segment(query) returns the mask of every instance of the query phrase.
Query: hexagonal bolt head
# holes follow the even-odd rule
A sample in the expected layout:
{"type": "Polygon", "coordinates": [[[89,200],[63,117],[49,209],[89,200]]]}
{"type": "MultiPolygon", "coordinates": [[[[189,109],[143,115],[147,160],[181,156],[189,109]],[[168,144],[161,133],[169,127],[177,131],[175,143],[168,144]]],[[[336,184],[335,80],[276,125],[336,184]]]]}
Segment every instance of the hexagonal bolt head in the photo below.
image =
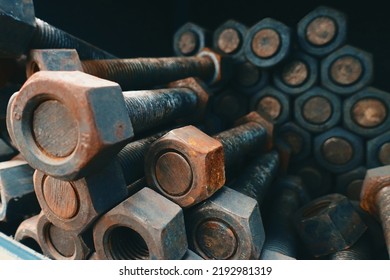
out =
{"type": "Polygon", "coordinates": [[[371,87],[367,87],[344,100],[343,109],[343,126],[353,132],[365,138],[372,138],[386,132],[390,129],[390,93],[371,87]]]}
{"type": "Polygon", "coordinates": [[[244,49],[246,58],[255,65],[261,67],[269,67],[274,66],[286,58],[290,51],[291,43],[291,31],[289,27],[282,23],[271,18],[265,18],[250,28],[246,34],[244,41],[244,49]]]}
{"type": "Polygon", "coordinates": [[[257,201],[225,186],[213,196],[200,205],[190,209],[185,218],[187,222],[187,229],[189,237],[190,246],[196,252],[206,259],[258,259],[265,239],[264,229],[257,201]]]}
{"type": "Polygon", "coordinates": [[[248,113],[248,97],[238,94],[235,90],[227,89],[222,92],[213,98],[212,105],[212,111],[223,120],[229,123],[231,123],[248,113]]]}
{"type": "Polygon", "coordinates": [[[345,196],[338,194],[330,194],[314,200],[299,209],[294,216],[294,223],[303,243],[305,244],[307,249],[315,257],[327,255],[350,247],[357,242],[362,235],[366,231],[367,227],[362,220],[350,202],[345,196]]]}
{"type": "Polygon", "coordinates": [[[323,56],[335,50],[345,43],[347,31],[347,20],[346,15],[334,9],[324,6],[320,6],[309,13],[299,21],[297,26],[298,42],[303,50],[311,54],[318,56],[323,56]]]}
{"type": "Polygon", "coordinates": [[[367,168],[373,168],[386,165],[390,165],[390,132],[387,132],[367,141],[366,142],[366,164],[367,168]]]}
{"type": "Polygon", "coordinates": [[[144,188],[115,207],[100,218],[96,223],[93,229],[93,235],[96,252],[99,259],[149,259],[156,260],[181,259],[187,251],[187,243],[183,213],[181,208],[167,199],[150,189],[144,188]]]}
{"type": "Polygon", "coordinates": [[[38,235],[37,225],[41,215],[39,214],[24,220],[18,227],[13,238],[17,241],[28,247],[41,254],[43,254],[43,253],[38,235]]]}
{"type": "Polygon", "coordinates": [[[32,168],[24,161],[15,160],[15,161],[0,162],[0,221],[4,222],[21,221],[40,212],[40,208],[34,192],[33,181],[33,175],[34,169],[32,168]]]}
{"type": "Polygon", "coordinates": [[[35,169],[42,170],[49,175],[59,178],[71,180],[80,178],[94,168],[94,164],[117,153],[133,136],[132,125],[127,112],[121,88],[115,83],[94,77],[78,71],[71,72],[55,71],[41,71],[34,74],[14,97],[8,109],[7,125],[12,139],[29,164],[35,169]]]}
{"type": "Polygon", "coordinates": [[[86,230],[97,218],[128,197],[128,193],[125,180],[120,165],[113,161],[104,168],[99,170],[93,174],[76,181],[63,181],[49,176],[40,171],[36,170],[34,174],[34,187],[37,198],[41,207],[47,218],[55,227],[76,233],[80,233],[86,230]]]}
{"type": "Polygon", "coordinates": [[[254,94],[258,91],[265,87],[269,82],[269,77],[270,75],[268,70],[259,67],[246,60],[237,62],[234,66],[232,77],[232,86],[241,93],[243,93],[250,96],[254,94]]]}
{"type": "Polygon", "coordinates": [[[209,197],[217,190],[223,186],[225,182],[225,172],[223,148],[220,142],[192,126],[187,126],[181,128],[172,130],[151,145],[145,159],[145,172],[148,185],[152,186],[171,200],[183,207],[188,207],[204,200],[209,197]]]}
{"type": "Polygon", "coordinates": [[[179,28],[175,33],[173,39],[173,43],[174,53],[178,56],[188,56],[193,55],[197,53],[202,49],[209,45],[210,36],[209,31],[198,25],[194,23],[188,22],[179,28]]]}
{"type": "Polygon", "coordinates": [[[360,49],[347,45],[330,54],[321,61],[321,85],[331,91],[341,95],[347,95],[355,92],[370,84],[373,78],[373,59],[371,54],[360,49]]]}
{"type": "Polygon", "coordinates": [[[310,155],[311,151],[312,143],[312,139],[311,134],[293,122],[287,122],[278,129],[277,134],[282,139],[290,146],[291,150],[291,159],[290,157],[291,162],[297,162],[302,160],[306,158],[310,155]]]}
{"type": "Polygon", "coordinates": [[[366,166],[360,166],[348,172],[341,174],[336,177],[336,183],[335,192],[339,193],[346,196],[351,200],[358,201],[360,200],[360,195],[364,179],[367,171],[366,166]]]}

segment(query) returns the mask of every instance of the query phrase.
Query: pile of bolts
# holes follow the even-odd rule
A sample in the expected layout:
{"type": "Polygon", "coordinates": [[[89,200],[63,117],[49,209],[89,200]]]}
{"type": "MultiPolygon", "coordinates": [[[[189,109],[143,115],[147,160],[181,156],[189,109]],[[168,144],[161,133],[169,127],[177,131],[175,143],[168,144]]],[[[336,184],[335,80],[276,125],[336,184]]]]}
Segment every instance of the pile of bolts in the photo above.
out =
{"type": "Polygon", "coordinates": [[[211,32],[190,21],[177,30],[173,38],[174,58],[118,58],[35,17],[32,1],[7,1],[0,3],[0,111],[0,191],[0,231],[51,259],[218,259],[262,259],[272,260],[295,259],[388,259],[390,250],[390,165],[390,110],[390,94],[372,86],[374,65],[371,54],[347,43],[347,15],[330,7],[321,6],[304,15],[294,28],[271,18],[265,18],[250,27],[234,20],[227,21],[211,32]]]}

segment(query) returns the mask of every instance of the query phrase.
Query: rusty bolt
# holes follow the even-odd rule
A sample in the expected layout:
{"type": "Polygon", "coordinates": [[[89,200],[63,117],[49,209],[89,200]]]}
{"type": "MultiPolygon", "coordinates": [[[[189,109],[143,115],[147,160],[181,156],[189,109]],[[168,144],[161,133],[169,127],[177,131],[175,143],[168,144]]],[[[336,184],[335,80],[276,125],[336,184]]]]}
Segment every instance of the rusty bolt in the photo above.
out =
{"type": "Polygon", "coordinates": [[[104,163],[104,159],[112,157],[132,139],[133,135],[165,123],[194,115],[200,116],[204,111],[209,96],[203,86],[194,79],[190,78],[170,84],[171,88],[157,90],[122,92],[117,84],[81,72],[41,71],[34,74],[25,84],[13,100],[8,111],[8,116],[7,125],[12,139],[29,164],[36,169],[43,171],[49,175],[60,179],[75,180],[87,175],[91,170],[104,163]]]}
{"type": "Polygon", "coordinates": [[[387,250],[390,256],[390,197],[390,173],[389,166],[383,166],[385,167],[380,167],[368,169],[364,180],[360,198],[360,205],[364,210],[369,212],[372,216],[378,217],[381,222],[387,247],[387,250]]]}
{"type": "Polygon", "coordinates": [[[243,49],[243,43],[246,31],[247,31],[247,27],[241,23],[237,21],[233,20],[228,20],[221,25],[214,31],[213,36],[213,48],[220,53],[224,55],[232,57],[234,61],[241,61],[245,59],[243,49]]]}
{"type": "Polygon", "coordinates": [[[349,248],[357,242],[366,231],[367,227],[354,208],[348,198],[340,194],[330,194],[316,199],[305,205],[296,212],[294,216],[294,223],[298,233],[307,250],[314,256],[323,256],[349,248]]]}
{"type": "Polygon", "coordinates": [[[347,20],[346,15],[337,10],[324,6],[320,6],[309,13],[299,21],[297,26],[298,40],[300,46],[304,51],[317,56],[323,56],[335,50],[344,44],[346,40],[347,26],[347,20]]]}
{"type": "Polygon", "coordinates": [[[227,89],[222,92],[215,97],[212,102],[212,110],[216,115],[229,124],[248,113],[249,109],[248,108],[248,98],[240,94],[236,91],[231,89],[227,89]]]}
{"type": "Polygon", "coordinates": [[[271,18],[265,18],[250,28],[246,34],[244,41],[244,49],[246,58],[255,65],[261,67],[270,67],[274,66],[286,58],[290,51],[291,43],[291,32],[290,28],[281,22],[278,21],[271,18]]]}
{"type": "Polygon", "coordinates": [[[1,24],[0,33],[2,35],[0,39],[0,56],[16,58],[27,52],[29,48],[34,49],[53,48],[73,48],[77,50],[82,59],[101,59],[114,58],[114,56],[102,50],[63,31],[58,29],[35,17],[34,5],[32,0],[19,0],[15,1],[11,0],[6,0],[1,2],[0,9],[0,20],[1,24]]]}
{"type": "Polygon", "coordinates": [[[244,117],[236,127],[211,137],[192,126],[188,126],[171,131],[152,144],[146,156],[145,165],[145,173],[148,184],[182,207],[189,207],[206,199],[225,184],[225,167],[233,164],[245,155],[271,149],[273,140],[273,124],[268,120],[253,111],[244,117]]]}
{"type": "Polygon", "coordinates": [[[88,74],[116,82],[120,85],[122,89],[143,89],[149,87],[163,84],[177,80],[190,77],[198,77],[206,82],[210,84],[220,83],[222,79],[227,79],[230,74],[229,61],[219,54],[208,49],[203,49],[197,56],[189,57],[146,58],[122,59],[88,60],[80,61],[76,50],[72,49],[55,50],[50,49],[46,50],[31,50],[28,59],[26,67],[27,78],[39,71],[83,71],[88,74]]]}
{"type": "Polygon", "coordinates": [[[154,260],[159,259],[181,259],[187,251],[187,241],[186,237],[183,213],[182,209],[177,205],[152,190],[144,187],[142,190],[125,200],[101,217],[94,226],[93,231],[93,236],[96,253],[99,259],[150,259],[154,260]]]}
{"type": "Polygon", "coordinates": [[[360,195],[363,182],[365,176],[367,171],[366,166],[360,166],[352,170],[339,175],[336,178],[336,184],[335,191],[347,197],[351,200],[356,201],[360,201],[360,195]]]}
{"type": "Polygon", "coordinates": [[[372,139],[369,139],[366,143],[366,164],[367,168],[373,168],[386,165],[390,165],[390,132],[386,132],[372,139]]]}
{"type": "Polygon", "coordinates": [[[302,127],[310,132],[317,133],[323,132],[335,126],[340,122],[341,116],[341,101],[338,96],[320,87],[314,87],[298,97],[294,103],[294,114],[296,122],[302,127]]]}
{"type": "Polygon", "coordinates": [[[269,115],[275,124],[282,124],[290,119],[290,97],[272,86],[268,86],[263,89],[259,91],[254,95],[252,97],[250,101],[250,109],[257,111],[263,111],[269,115]]]}
{"type": "Polygon", "coordinates": [[[246,60],[241,62],[237,62],[234,66],[232,77],[232,86],[241,93],[241,92],[248,95],[251,95],[265,87],[269,82],[269,71],[268,71],[257,66],[246,60]]]}
{"type": "Polygon", "coordinates": [[[42,247],[41,249],[40,241],[38,236],[37,225],[40,218],[40,214],[39,214],[24,220],[18,227],[15,233],[14,239],[19,242],[23,244],[37,252],[41,254],[43,254],[42,247]]]}
{"type": "Polygon", "coordinates": [[[333,52],[323,59],[321,63],[321,82],[322,86],[340,95],[347,95],[358,91],[370,84],[373,78],[373,59],[371,54],[362,50],[349,45],[347,45],[333,52]]]}
{"type": "Polygon", "coordinates": [[[372,245],[369,238],[367,231],[357,242],[350,247],[346,249],[335,252],[329,255],[328,258],[331,260],[372,260],[372,245]]]}
{"type": "Polygon", "coordinates": [[[314,58],[302,52],[295,52],[284,62],[279,65],[275,70],[273,74],[273,81],[276,87],[286,93],[290,94],[295,95],[299,94],[308,90],[317,83],[319,75],[318,70],[318,61],[314,58]]]}
{"type": "Polygon", "coordinates": [[[279,259],[284,260],[296,259],[298,254],[298,238],[295,232],[292,222],[293,213],[309,200],[306,190],[300,177],[294,176],[285,176],[276,181],[273,187],[273,193],[270,193],[267,199],[269,203],[268,209],[266,209],[266,213],[268,213],[266,220],[265,229],[266,238],[260,258],[262,260],[270,259],[277,260],[279,259]]]}
{"type": "Polygon", "coordinates": [[[281,126],[278,130],[278,136],[286,142],[291,148],[291,162],[298,162],[306,158],[310,155],[312,143],[311,134],[293,122],[287,122],[281,126]]]}
{"type": "Polygon", "coordinates": [[[189,56],[194,55],[200,52],[200,50],[204,48],[209,46],[210,42],[210,32],[202,27],[192,22],[188,22],[182,26],[175,32],[173,40],[173,47],[175,55],[180,56],[189,56]]]}
{"type": "Polygon", "coordinates": [[[344,100],[343,109],[343,126],[353,132],[365,138],[372,138],[390,130],[390,98],[389,93],[372,87],[367,87],[344,100]]]}
{"type": "Polygon", "coordinates": [[[364,155],[364,145],[362,139],[358,136],[347,131],[339,127],[336,127],[315,137],[314,142],[314,156],[319,164],[330,171],[336,173],[341,173],[349,171],[357,167],[363,163],[364,155]]]}
{"type": "Polygon", "coordinates": [[[37,214],[40,210],[34,191],[32,178],[34,170],[24,161],[15,160],[13,161],[0,162],[0,221],[5,222],[18,221],[20,222],[26,218],[37,214]]]}

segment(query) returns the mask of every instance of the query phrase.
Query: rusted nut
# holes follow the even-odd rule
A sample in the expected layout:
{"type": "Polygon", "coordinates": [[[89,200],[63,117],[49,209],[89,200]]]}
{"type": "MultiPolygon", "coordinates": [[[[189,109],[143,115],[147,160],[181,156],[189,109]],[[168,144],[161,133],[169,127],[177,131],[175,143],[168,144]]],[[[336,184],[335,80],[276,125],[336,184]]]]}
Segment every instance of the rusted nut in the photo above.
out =
{"type": "Polygon", "coordinates": [[[276,87],[286,93],[290,94],[295,95],[299,94],[308,90],[317,83],[319,79],[318,62],[316,59],[302,52],[295,52],[284,62],[279,65],[278,66],[273,73],[273,81],[276,87]]]}
{"type": "Polygon", "coordinates": [[[25,161],[7,161],[0,163],[0,221],[5,222],[19,222],[27,218],[37,214],[40,210],[34,191],[32,176],[34,171],[25,161]]]}
{"type": "Polygon", "coordinates": [[[347,45],[330,54],[321,61],[321,82],[322,86],[340,95],[347,95],[358,91],[371,83],[373,78],[373,59],[371,54],[367,52],[349,45],[347,45]]]}
{"type": "Polygon", "coordinates": [[[250,101],[250,109],[257,111],[263,111],[268,114],[275,124],[279,125],[287,122],[290,118],[290,97],[272,86],[268,86],[258,92],[254,95],[252,97],[250,101]]]}
{"type": "Polygon", "coordinates": [[[344,100],[343,109],[343,126],[353,132],[365,138],[370,138],[375,137],[389,130],[390,128],[390,93],[371,87],[367,87],[344,100]]]}
{"type": "Polygon", "coordinates": [[[336,184],[335,191],[347,197],[348,199],[356,201],[360,201],[360,195],[363,182],[365,176],[367,171],[366,166],[360,166],[350,171],[342,174],[341,174],[336,177],[336,184]]]}
{"type": "Polygon", "coordinates": [[[183,260],[202,260],[204,259],[197,254],[191,250],[188,249],[186,253],[182,259],[183,260]]]}
{"type": "Polygon", "coordinates": [[[244,39],[247,28],[244,24],[234,20],[228,20],[222,24],[214,31],[213,36],[213,47],[215,50],[223,55],[230,56],[235,61],[241,61],[246,58],[244,57],[243,44],[244,39]]]}
{"type": "Polygon", "coordinates": [[[314,256],[322,256],[346,249],[355,244],[366,231],[367,227],[348,199],[344,196],[340,194],[330,194],[314,200],[304,206],[297,211],[294,216],[294,223],[301,240],[305,245],[307,250],[314,256]]]}
{"type": "Polygon", "coordinates": [[[240,94],[236,91],[228,89],[222,92],[215,97],[212,102],[212,111],[223,120],[230,123],[239,118],[245,115],[249,111],[248,106],[248,98],[240,94]]]}
{"type": "Polygon", "coordinates": [[[135,134],[181,118],[190,117],[196,114],[203,114],[202,110],[207,102],[208,95],[202,85],[190,78],[175,84],[186,85],[186,88],[173,88],[157,90],[122,92],[118,84],[97,78],[81,72],[41,71],[34,74],[25,84],[13,100],[8,109],[8,118],[13,119],[7,121],[8,130],[17,147],[31,166],[46,173],[51,176],[62,179],[71,180],[82,178],[117,153],[132,139],[135,134]]]}
{"type": "Polygon", "coordinates": [[[98,59],[105,58],[114,58],[114,56],[104,51],[93,46],[88,43],[52,26],[45,22],[35,17],[34,5],[32,0],[19,0],[15,1],[11,0],[1,1],[0,10],[0,27],[1,25],[0,34],[3,34],[0,38],[0,57],[7,57],[18,58],[30,48],[76,48],[82,58],[98,59]]]}
{"type": "Polygon", "coordinates": [[[246,58],[255,65],[261,67],[265,68],[274,66],[286,58],[290,51],[291,43],[291,32],[290,28],[281,22],[278,21],[271,18],[265,18],[250,28],[246,34],[244,41],[244,50],[246,58]]]}
{"type": "Polygon", "coordinates": [[[386,165],[390,165],[390,132],[387,132],[367,141],[366,144],[366,164],[367,168],[373,168],[386,165]]]}
{"type": "Polygon", "coordinates": [[[294,114],[296,122],[302,127],[310,132],[317,133],[323,132],[339,124],[341,117],[341,99],[336,95],[320,87],[314,87],[298,97],[294,103],[294,114]]]}
{"type": "Polygon", "coordinates": [[[181,259],[185,254],[187,250],[187,243],[183,213],[182,209],[177,205],[152,190],[144,187],[143,189],[127,199],[102,216],[96,223],[93,229],[93,236],[95,248],[99,259],[158,259],[162,260],[173,259],[181,259]]]}
{"type": "Polygon", "coordinates": [[[361,192],[360,201],[360,205],[363,209],[379,219],[381,223],[383,230],[385,241],[387,246],[387,250],[390,257],[390,200],[390,175],[389,166],[383,166],[385,167],[380,167],[368,169],[365,177],[363,182],[363,186],[361,192]]]}
{"type": "Polygon", "coordinates": [[[91,252],[92,240],[92,235],[90,231],[83,234],[79,234],[74,232],[64,230],[55,226],[47,218],[41,211],[37,224],[37,236],[43,252],[43,254],[52,259],[59,260],[83,260],[88,258],[91,252]]]}
{"type": "Polygon", "coordinates": [[[201,204],[191,209],[187,212],[185,217],[188,234],[189,246],[203,258],[208,259],[226,260],[229,259],[258,259],[265,238],[263,225],[258,205],[256,200],[231,189],[225,186],[213,196],[201,204]]]}
{"type": "Polygon", "coordinates": [[[265,69],[259,67],[246,60],[241,62],[237,62],[234,66],[232,80],[232,86],[238,91],[247,95],[251,95],[255,93],[265,87],[269,82],[269,71],[265,69]]]}
{"type": "Polygon", "coordinates": [[[173,39],[173,47],[175,55],[180,56],[189,56],[197,54],[202,49],[209,46],[210,42],[210,35],[209,31],[198,25],[192,22],[188,22],[179,28],[175,33],[173,39]]]}
{"type": "Polygon", "coordinates": [[[347,131],[339,127],[336,127],[319,135],[314,138],[314,155],[319,164],[330,171],[336,173],[341,173],[349,171],[363,164],[364,156],[364,145],[362,139],[358,136],[347,131]]]}
{"type": "Polygon", "coordinates": [[[24,220],[18,227],[15,233],[14,239],[19,242],[23,244],[37,252],[41,254],[43,254],[43,253],[38,235],[37,226],[41,214],[39,214],[24,220]]]}
{"type": "Polygon", "coordinates": [[[100,216],[128,197],[127,186],[121,169],[117,162],[113,161],[104,168],[98,170],[94,174],[75,181],[63,181],[49,176],[40,171],[36,170],[34,174],[34,187],[36,196],[43,211],[51,223],[58,228],[77,233],[81,233],[85,230],[100,216]]]}
{"type": "Polygon", "coordinates": [[[337,10],[324,6],[320,6],[309,13],[299,21],[297,26],[298,42],[301,48],[308,53],[318,56],[323,56],[335,50],[344,44],[346,40],[347,28],[347,20],[346,15],[337,10]]]}
{"type": "Polygon", "coordinates": [[[287,122],[280,127],[277,132],[277,135],[287,143],[291,148],[291,162],[297,162],[301,161],[309,156],[311,152],[312,142],[311,134],[293,122],[287,122]]]}

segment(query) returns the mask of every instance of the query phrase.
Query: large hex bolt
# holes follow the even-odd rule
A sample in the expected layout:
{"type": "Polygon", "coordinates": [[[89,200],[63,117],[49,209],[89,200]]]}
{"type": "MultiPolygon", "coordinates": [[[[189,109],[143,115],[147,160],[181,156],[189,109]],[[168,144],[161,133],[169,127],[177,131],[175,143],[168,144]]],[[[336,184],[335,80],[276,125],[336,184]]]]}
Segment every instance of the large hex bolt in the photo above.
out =
{"type": "Polygon", "coordinates": [[[273,151],[255,159],[236,180],[232,186],[224,187],[211,197],[204,202],[188,210],[186,214],[187,232],[190,246],[205,259],[258,259],[265,239],[263,225],[259,209],[259,204],[261,204],[271,184],[277,173],[279,165],[279,156],[277,152],[273,151]]]}
{"type": "Polygon", "coordinates": [[[162,194],[182,207],[190,207],[208,198],[225,184],[225,169],[235,163],[245,155],[252,154],[272,148],[273,136],[273,124],[255,112],[253,112],[242,118],[242,124],[211,137],[192,126],[188,126],[173,130],[168,133],[152,144],[146,156],[145,163],[145,175],[149,186],[153,186],[162,194]]]}
{"type": "Polygon", "coordinates": [[[270,205],[266,210],[268,214],[266,219],[265,230],[266,237],[261,254],[260,259],[264,260],[268,259],[275,260],[287,260],[296,259],[298,256],[298,237],[296,234],[292,220],[294,211],[296,211],[309,200],[307,193],[300,178],[296,176],[284,176],[275,183],[274,191],[274,195],[270,197],[269,201],[270,205]]]}
{"type": "Polygon", "coordinates": [[[310,132],[317,133],[323,132],[337,125],[341,119],[341,99],[337,95],[333,94],[322,88],[318,87],[314,87],[295,99],[294,106],[294,114],[296,122],[302,127],[310,132]]]}
{"type": "Polygon", "coordinates": [[[38,236],[37,225],[40,218],[40,214],[39,214],[24,220],[18,227],[15,233],[14,239],[19,242],[23,244],[37,252],[43,254],[42,247],[41,249],[40,241],[38,236]]]}
{"type": "Polygon", "coordinates": [[[17,58],[23,54],[29,49],[60,48],[72,48],[77,50],[82,59],[104,59],[115,58],[113,55],[106,52],[61,30],[58,29],[35,17],[34,6],[32,0],[6,0],[1,2],[0,7],[0,19],[1,23],[0,34],[2,34],[0,41],[0,56],[17,58]]]}
{"type": "Polygon", "coordinates": [[[349,171],[357,167],[363,163],[365,153],[363,140],[358,136],[347,131],[339,127],[336,127],[319,135],[314,138],[314,156],[319,164],[330,171],[336,173],[341,173],[349,171]]]}
{"type": "Polygon", "coordinates": [[[269,82],[269,72],[265,69],[259,67],[255,65],[248,61],[243,61],[235,64],[232,75],[232,86],[241,93],[241,92],[248,95],[251,95],[265,87],[269,82]]]}
{"type": "Polygon", "coordinates": [[[236,91],[231,89],[228,89],[215,96],[212,102],[212,111],[225,122],[230,124],[239,118],[243,116],[249,112],[248,106],[248,98],[240,94],[236,91]]]}
{"type": "Polygon", "coordinates": [[[346,172],[338,175],[336,178],[335,192],[339,193],[347,197],[351,200],[356,201],[360,201],[360,195],[363,183],[367,170],[366,166],[360,166],[348,172],[346,172]]]}
{"type": "Polygon", "coordinates": [[[273,81],[276,87],[285,92],[289,94],[296,95],[308,90],[317,83],[319,75],[318,65],[318,61],[314,58],[302,52],[295,52],[284,62],[278,66],[275,70],[273,74],[273,81]]]}
{"type": "Polygon", "coordinates": [[[362,199],[360,204],[363,209],[367,211],[371,214],[379,218],[381,222],[387,247],[387,250],[390,257],[390,187],[390,173],[389,166],[385,166],[367,170],[366,176],[364,180],[360,198],[362,199]]]}
{"type": "Polygon", "coordinates": [[[373,59],[371,54],[360,49],[347,45],[330,54],[321,61],[321,82],[322,86],[340,95],[347,95],[358,91],[371,83],[373,76],[373,59]]]}
{"type": "Polygon", "coordinates": [[[272,86],[268,86],[258,92],[254,95],[252,97],[250,101],[250,109],[257,111],[263,111],[269,115],[275,124],[282,124],[286,122],[290,119],[290,97],[272,86]]]}
{"type": "Polygon", "coordinates": [[[188,246],[186,236],[183,212],[180,207],[152,190],[148,188],[144,188],[127,199],[98,219],[93,229],[93,236],[96,253],[99,259],[150,259],[154,260],[159,259],[180,259],[186,254],[188,246]]]}
{"type": "Polygon", "coordinates": [[[61,260],[83,260],[88,258],[93,248],[92,234],[91,230],[81,234],[76,233],[71,231],[67,231],[57,227],[50,222],[41,211],[37,224],[37,234],[39,242],[44,255],[52,259],[61,260]]]}
{"type": "Polygon", "coordinates": [[[311,151],[312,143],[311,134],[293,122],[287,122],[280,127],[277,132],[278,136],[286,142],[290,146],[291,150],[291,162],[299,162],[306,158],[310,155],[311,151]]]}
{"type": "Polygon", "coordinates": [[[24,161],[12,160],[14,161],[0,162],[0,221],[4,222],[19,221],[19,222],[40,212],[40,208],[34,191],[33,182],[33,174],[34,170],[24,161]]]}
{"type": "Polygon", "coordinates": [[[367,168],[373,168],[386,165],[390,165],[390,132],[387,132],[375,138],[371,139],[366,142],[366,164],[367,168]]]}
{"type": "Polygon", "coordinates": [[[261,67],[270,67],[274,66],[286,58],[290,51],[291,45],[291,32],[290,28],[281,22],[278,21],[271,18],[265,18],[250,28],[247,32],[244,41],[244,50],[246,58],[255,65],[261,67]]]}
{"type": "Polygon", "coordinates": [[[328,255],[349,248],[357,242],[367,230],[367,227],[354,208],[348,198],[340,194],[330,194],[316,199],[307,204],[298,210],[294,216],[294,223],[298,233],[308,252],[312,255],[316,257],[328,255]]]}
{"type": "Polygon", "coordinates": [[[359,92],[344,100],[343,109],[343,126],[353,132],[365,138],[372,138],[390,130],[390,93],[371,87],[367,87],[359,92]]]}
{"type": "Polygon", "coordinates": [[[80,61],[76,50],[69,49],[55,50],[32,50],[29,55],[26,67],[27,77],[29,77],[37,71],[83,71],[88,74],[119,83],[122,89],[136,89],[154,86],[163,84],[177,80],[190,77],[198,77],[210,84],[220,83],[222,79],[227,79],[230,73],[229,62],[219,54],[207,49],[202,50],[197,56],[189,57],[146,58],[122,59],[88,60],[80,61]]]}
{"type": "Polygon", "coordinates": [[[173,39],[173,47],[175,55],[180,56],[189,56],[194,55],[204,48],[209,46],[211,40],[210,36],[211,36],[210,32],[202,27],[192,22],[188,22],[179,28],[175,33],[173,39]]]}
{"type": "Polygon", "coordinates": [[[347,30],[347,22],[346,15],[337,10],[324,6],[320,6],[309,13],[299,21],[297,27],[298,41],[301,48],[308,53],[318,56],[324,56],[335,50],[344,44],[346,40],[347,30]]]}
{"type": "Polygon", "coordinates": [[[181,118],[199,116],[203,114],[208,99],[208,95],[204,88],[195,80],[190,78],[172,83],[169,89],[123,92],[118,84],[76,71],[72,72],[54,71],[41,71],[34,74],[24,85],[19,92],[13,99],[8,109],[7,125],[11,138],[30,165],[36,169],[40,170],[53,177],[70,180],[78,179],[83,177],[117,153],[138,133],[181,118]]]}
{"type": "Polygon", "coordinates": [[[213,36],[213,48],[218,52],[225,56],[229,56],[235,61],[240,61],[244,59],[243,43],[247,28],[244,24],[234,20],[228,20],[221,25],[214,31],[213,36]]]}
{"type": "Polygon", "coordinates": [[[144,157],[150,145],[164,133],[157,133],[155,135],[129,143],[121,150],[112,162],[108,163],[106,167],[101,169],[90,175],[76,181],[63,181],[49,176],[37,170],[34,175],[34,189],[40,205],[48,220],[55,226],[62,229],[78,233],[82,232],[86,229],[100,216],[140,189],[137,183],[138,180],[144,176],[144,157]]]}

